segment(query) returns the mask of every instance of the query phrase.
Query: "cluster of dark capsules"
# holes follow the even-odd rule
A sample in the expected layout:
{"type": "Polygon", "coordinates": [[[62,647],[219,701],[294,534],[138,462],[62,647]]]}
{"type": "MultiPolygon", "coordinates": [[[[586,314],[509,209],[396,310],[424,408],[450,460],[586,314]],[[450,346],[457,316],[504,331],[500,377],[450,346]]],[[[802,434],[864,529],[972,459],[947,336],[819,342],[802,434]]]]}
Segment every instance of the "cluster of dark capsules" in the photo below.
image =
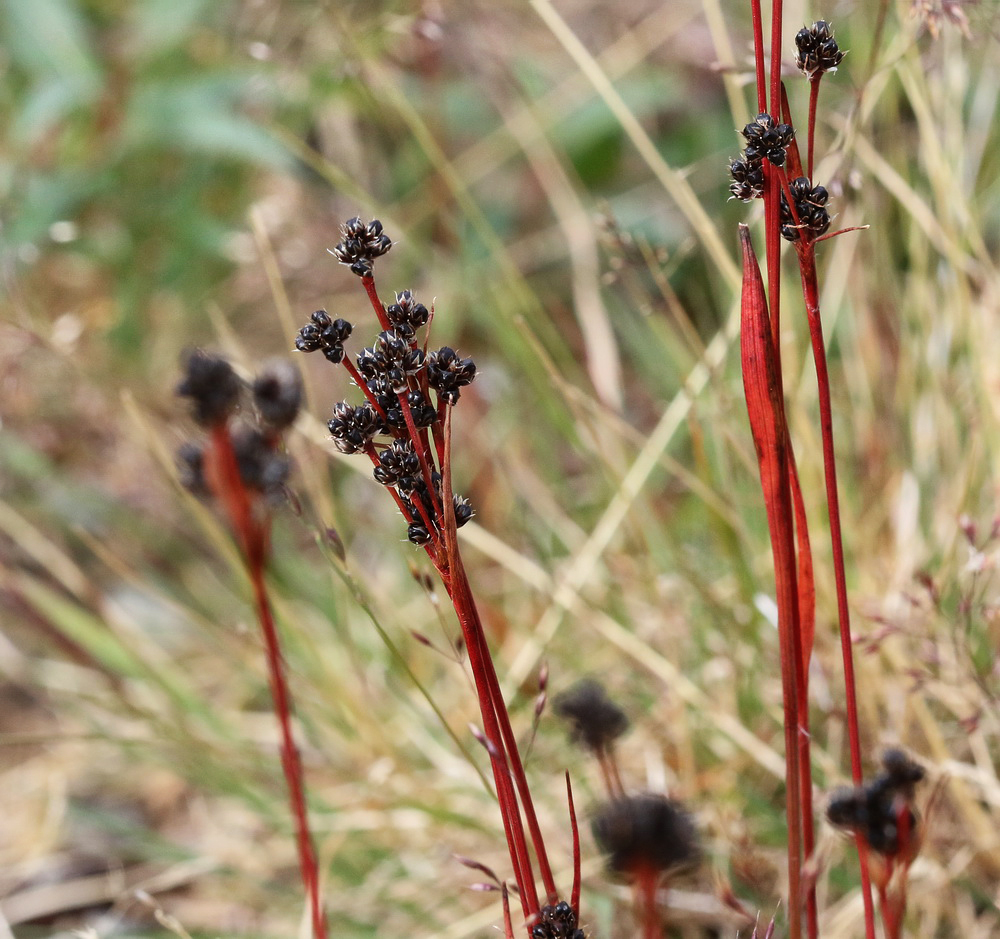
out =
{"type": "Polygon", "coordinates": [[[352,272],[361,277],[372,277],[374,259],[387,253],[392,246],[392,241],[383,231],[382,223],[376,218],[366,224],[357,216],[346,221],[342,227],[344,238],[331,252],[340,262],[348,266],[352,272]]]}
{"type": "Polygon", "coordinates": [[[889,749],[882,756],[883,772],[866,785],[837,791],[832,797],[827,810],[827,818],[834,826],[860,833],[871,850],[889,858],[909,850],[916,842],[917,816],[912,806],[916,784],[925,779],[925,770],[900,749],[889,749]]]}
{"type": "Polygon", "coordinates": [[[783,191],[781,195],[780,220],[782,238],[791,242],[799,241],[803,232],[807,232],[811,241],[826,233],[830,225],[830,217],[826,205],[829,198],[829,192],[821,185],[813,186],[807,177],[798,177],[790,182],[789,186],[798,219],[797,224],[783,191]]]}
{"type": "MultiPolygon", "coordinates": [[[[434,467],[433,448],[427,435],[440,433],[446,408],[458,402],[462,389],[474,380],[477,368],[471,359],[461,357],[448,345],[429,352],[417,340],[418,331],[429,323],[430,313],[407,289],[395,295],[395,302],[383,307],[386,328],[378,334],[372,345],[358,353],[352,366],[343,345],[354,329],[346,320],[333,318],[324,310],[315,311],[296,337],[295,347],[304,353],[319,351],[334,364],[344,363],[365,394],[365,402],[355,405],[345,401],[336,404],[327,425],[337,449],[346,454],[364,452],[373,460],[375,481],[396,491],[407,518],[407,537],[413,544],[427,545],[440,533],[442,522],[442,476],[434,467]]],[[[343,225],[344,239],[331,253],[362,277],[372,277],[372,262],[392,246],[378,219],[365,224],[355,217],[343,225]]],[[[475,513],[467,499],[453,495],[455,523],[461,528],[475,513]]]]}
{"type": "Polygon", "coordinates": [[[533,939],[585,939],[585,934],[583,930],[578,928],[577,916],[570,904],[564,901],[542,907],[538,915],[538,921],[533,925],[531,935],[533,939]]]}
{"type": "Polygon", "coordinates": [[[746,142],[740,159],[730,161],[730,172],[732,179],[730,190],[732,197],[747,202],[759,197],[763,194],[764,175],[763,166],[765,160],[778,167],[784,166],[788,147],[794,138],[794,131],[791,125],[782,123],[777,124],[768,113],[759,113],[755,119],[746,125],[741,132],[746,142]]]}
{"type": "MultiPolygon", "coordinates": [[[[241,481],[246,488],[270,498],[279,497],[283,492],[290,468],[288,459],[280,446],[281,435],[295,420],[302,401],[302,384],[298,370],[286,360],[268,362],[249,386],[244,383],[226,360],[201,350],[194,350],[185,357],[184,377],[177,388],[178,395],[191,399],[192,414],[198,424],[208,429],[226,426],[241,481]]],[[[187,442],[181,446],[178,455],[181,483],[198,496],[216,495],[206,472],[207,442],[187,442]]]]}
{"type": "Polygon", "coordinates": [[[797,52],[795,65],[811,80],[815,80],[827,72],[835,71],[843,58],[844,52],[840,50],[829,23],[821,20],[808,27],[804,27],[796,34],[795,43],[797,52]]]}

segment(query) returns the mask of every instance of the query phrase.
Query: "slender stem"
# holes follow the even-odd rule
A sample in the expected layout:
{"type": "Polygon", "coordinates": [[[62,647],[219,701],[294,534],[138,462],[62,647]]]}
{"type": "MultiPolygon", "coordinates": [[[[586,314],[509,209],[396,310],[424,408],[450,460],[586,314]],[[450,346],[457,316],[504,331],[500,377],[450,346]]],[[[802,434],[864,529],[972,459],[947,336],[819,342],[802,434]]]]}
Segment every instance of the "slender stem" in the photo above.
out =
{"type": "Polygon", "coordinates": [[[579,829],[569,771],[566,771],[565,776],[567,791],[568,808],[571,826],[573,855],[573,879],[570,904],[579,918],[581,883],[581,857],[579,829]]]}
{"type": "Polygon", "coordinates": [[[319,890],[318,864],[309,827],[302,767],[298,750],[295,744],[291,724],[291,704],[286,675],[277,632],[268,600],[262,564],[251,564],[250,571],[258,617],[263,632],[271,692],[281,734],[281,760],[286,780],[295,828],[303,882],[309,898],[314,939],[324,939],[328,933],[319,890]]]}
{"type": "Polygon", "coordinates": [[[378,296],[373,275],[360,278],[365,289],[375,313],[383,330],[391,330],[392,326],[386,315],[384,306],[378,296]]]}
{"type": "Polygon", "coordinates": [[[811,182],[813,178],[814,156],[814,149],[816,117],[819,91],[822,73],[820,73],[810,80],[810,88],[809,107],[807,131],[808,135],[807,142],[807,176],[811,182]]]}
{"type": "MultiPolygon", "coordinates": [[[[845,685],[845,702],[853,782],[857,787],[863,783],[859,721],[843,546],[832,422],[832,411],[829,375],[820,312],[815,257],[810,244],[800,247],[799,265],[816,371],[825,476],[845,685]]],[[[874,914],[866,852],[860,834],[856,838],[858,846],[867,938],[874,939],[874,914]]]]}
{"type": "Polygon", "coordinates": [[[781,112],[780,97],[781,75],[781,50],[783,15],[783,0],[772,0],[771,32],[770,37],[771,45],[770,78],[770,94],[771,114],[777,117],[781,112]]]}
{"type": "Polygon", "coordinates": [[[757,95],[757,110],[759,114],[767,111],[767,91],[763,45],[763,33],[761,7],[760,0],[751,0],[751,9],[754,53],[755,57],[755,75],[757,95]]]}
{"type": "Polygon", "coordinates": [[[302,882],[309,899],[314,939],[326,939],[327,928],[320,895],[318,865],[309,828],[303,773],[291,726],[291,702],[277,632],[269,604],[264,574],[267,550],[267,522],[254,516],[254,501],[243,482],[227,424],[223,421],[213,426],[211,451],[215,491],[225,509],[244,555],[252,585],[257,613],[264,639],[272,699],[281,734],[281,758],[295,828],[302,882]]]}

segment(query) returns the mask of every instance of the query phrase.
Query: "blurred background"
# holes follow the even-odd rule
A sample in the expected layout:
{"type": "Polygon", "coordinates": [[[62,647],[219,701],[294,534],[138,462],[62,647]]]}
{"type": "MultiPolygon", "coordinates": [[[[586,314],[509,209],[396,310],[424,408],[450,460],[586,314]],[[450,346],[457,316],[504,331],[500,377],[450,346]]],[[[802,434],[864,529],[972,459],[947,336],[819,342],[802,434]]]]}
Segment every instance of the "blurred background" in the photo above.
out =
{"type": "MultiPolygon", "coordinates": [[[[681,797],[696,815],[706,858],[669,896],[675,934],[733,936],[747,925],[717,900],[723,883],[766,923],[782,895],[784,840],[782,729],[769,547],[735,344],[737,222],[750,221],[760,247],[759,207],[728,201],[728,168],[754,104],[748,4],[731,0],[309,3],[268,0],[3,0],[0,277],[0,935],[301,935],[304,909],[262,657],[245,578],[223,525],[177,486],[173,452],[194,430],[174,393],[183,349],[219,349],[248,374],[272,355],[294,355],[308,382],[309,407],[291,441],[293,503],[276,511],[272,583],[293,683],[333,936],[494,936],[500,918],[497,895],[467,890],[479,877],[453,859],[459,853],[507,873],[500,819],[478,772],[487,761],[466,730],[477,710],[466,672],[450,651],[457,625],[419,578],[428,566],[364,462],[332,453],[323,424],[349,389],[344,371],[291,351],[294,332],[320,306],[355,323],[354,353],[378,332],[358,279],[328,254],[346,217],[380,218],[396,244],[375,271],[383,298],[407,287],[435,310],[434,339],[476,359],[480,375],[456,409],[454,483],[478,509],[464,548],[518,729],[528,740],[542,662],[554,693],[585,676],[600,677],[634,722],[619,750],[627,786],[681,797]]],[[[823,311],[831,364],[865,750],[872,767],[885,745],[904,745],[925,765],[926,844],[911,873],[910,933],[921,937],[998,935],[1000,864],[1000,620],[997,581],[1000,313],[1000,12],[993,0],[835,0],[785,3],[786,79],[796,124],[805,127],[808,86],[792,67],[794,31],[820,17],[832,21],[846,60],[821,86],[815,181],[830,189],[834,227],[872,225],[819,248],[823,311]]],[[[789,415],[813,529],[820,605],[812,690],[817,800],[850,778],[812,366],[794,266],[789,258],[782,325],[789,415]]],[[[601,796],[600,777],[546,710],[527,763],[559,880],[568,886],[572,866],[563,777],[569,768],[583,815],[601,796]]],[[[856,859],[847,843],[821,825],[819,887],[824,937],[861,935],[856,859]]],[[[584,831],[584,923],[593,937],[634,936],[626,886],[608,880],[588,830],[584,831]]]]}

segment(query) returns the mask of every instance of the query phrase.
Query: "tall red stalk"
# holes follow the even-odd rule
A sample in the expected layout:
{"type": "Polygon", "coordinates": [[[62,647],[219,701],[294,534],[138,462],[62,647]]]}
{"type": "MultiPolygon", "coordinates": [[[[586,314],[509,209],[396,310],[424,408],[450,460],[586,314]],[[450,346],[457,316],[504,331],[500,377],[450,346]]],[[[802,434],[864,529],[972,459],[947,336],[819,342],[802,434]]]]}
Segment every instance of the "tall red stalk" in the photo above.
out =
{"type": "MultiPolygon", "coordinates": [[[[331,252],[358,275],[382,331],[373,348],[359,355],[357,367],[346,357],[342,343],[353,327],[319,310],[301,331],[295,345],[303,352],[322,350],[332,362],[343,364],[368,401],[360,408],[338,404],[329,427],[345,452],[364,452],[372,462],[376,478],[386,486],[409,524],[408,539],[422,546],[440,578],[458,617],[479,706],[482,730],[475,733],[488,752],[509,855],[526,928],[530,935],[543,916],[551,916],[559,897],[523,763],[482,622],[458,546],[456,509],[461,505],[465,522],[472,515],[469,504],[453,495],[451,475],[451,410],[459,396],[458,388],[472,380],[476,370],[470,360],[459,360],[448,346],[430,353],[416,341],[417,328],[428,326],[432,312],[416,302],[408,290],[396,295],[396,303],[386,307],[379,297],[371,262],[392,247],[379,222],[353,219],[344,224],[345,240],[331,252]],[[407,460],[405,472],[394,469],[402,458],[407,460]],[[390,442],[374,442],[377,436],[390,436],[390,442]],[[543,896],[536,882],[536,863],[543,896]],[[367,415],[357,424],[359,412],[367,415]]],[[[571,804],[574,850],[573,916],[577,915],[579,899],[579,837],[571,804]]],[[[505,905],[505,929],[510,930],[509,907],[505,905]]]]}
{"type": "Polygon", "coordinates": [[[249,492],[242,479],[227,422],[219,421],[211,429],[211,444],[206,456],[206,470],[213,490],[223,505],[244,556],[252,585],[257,615],[263,635],[271,695],[281,735],[281,758],[296,835],[301,879],[308,898],[314,939],[327,939],[327,925],[320,892],[319,869],[309,825],[303,772],[291,725],[292,704],[278,635],[267,592],[265,573],[269,537],[267,515],[260,512],[259,494],[249,492]]]}
{"type": "Polygon", "coordinates": [[[799,738],[800,674],[802,661],[793,509],[790,495],[787,445],[788,437],[778,359],[775,351],[765,289],[747,227],[739,226],[743,258],[743,282],[741,308],[741,354],[746,402],[759,466],[773,554],[778,619],[786,761],[786,803],[789,894],[789,935],[794,939],[801,935],[801,914],[802,818],[799,738]]]}

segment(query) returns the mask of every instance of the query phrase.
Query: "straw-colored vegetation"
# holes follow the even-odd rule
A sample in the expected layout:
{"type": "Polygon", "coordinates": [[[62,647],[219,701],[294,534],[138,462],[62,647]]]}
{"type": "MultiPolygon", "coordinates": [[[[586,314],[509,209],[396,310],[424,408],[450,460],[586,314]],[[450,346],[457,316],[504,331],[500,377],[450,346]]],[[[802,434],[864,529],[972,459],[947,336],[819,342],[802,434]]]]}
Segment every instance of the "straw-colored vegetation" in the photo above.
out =
{"type": "MultiPolygon", "coordinates": [[[[634,722],[619,750],[626,786],[670,792],[695,812],[706,856],[669,896],[677,935],[732,935],[747,925],[717,901],[722,882],[767,923],[783,893],[783,741],[770,553],[734,342],[738,297],[736,224],[749,210],[727,199],[726,162],[751,111],[748,11],[742,2],[211,3],[207,0],[8,0],[3,6],[3,296],[0,371],[0,936],[41,937],[90,926],[100,935],[291,936],[308,929],[263,662],[246,579],[224,524],[177,485],[172,453],[192,428],[173,392],[183,347],[211,345],[244,369],[289,350],[295,331],[318,306],[355,323],[355,353],[378,331],[356,279],[327,255],[343,218],[378,216],[398,243],[379,264],[379,287],[435,299],[434,338],[476,358],[481,374],[455,412],[454,483],[479,510],[461,535],[518,731],[529,737],[539,666],[547,661],[552,691],[598,675],[634,722]]],[[[816,179],[831,189],[835,226],[872,225],[820,246],[820,274],[832,376],[864,746],[871,766],[885,745],[903,745],[925,765],[926,844],[911,871],[908,936],[982,938],[1000,933],[1000,594],[997,583],[1000,437],[1000,24],[994,3],[786,3],[786,31],[821,15],[833,22],[848,58],[822,86],[816,179]]],[[[454,854],[508,871],[500,820],[484,780],[487,758],[467,729],[478,713],[468,674],[450,650],[457,632],[449,606],[412,575],[428,568],[363,459],[336,455],[323,427],[333,403],[351,394],[341,370],[300,355],[311,401],[291,440],[296,508],[277,511],[271,585],[291,672],[332,936],[496,936],[499,896],[466,889],[477,877],[454,854]]],[[[815,779],[824,793],[850,778],[809,340],[790,265],[783,318],[786,394],[817,558],[818,630],[812,674],[815,779]]],[[[600,796],[600,776],[546,710],[527,766],[558,879],[569,887],[572,859],[562,771],[569,768],[582,812],[600,796]]],[[[823,937],[863,935],[854,848],[823,825],[817,867],[823,937]]],[[[633,936],[626,888],[609,882],[585,829],[583,922],[592,937],[633,936]]],[[[791,107],[801,114],[808,89],[790,72],[791,107]]]]}

